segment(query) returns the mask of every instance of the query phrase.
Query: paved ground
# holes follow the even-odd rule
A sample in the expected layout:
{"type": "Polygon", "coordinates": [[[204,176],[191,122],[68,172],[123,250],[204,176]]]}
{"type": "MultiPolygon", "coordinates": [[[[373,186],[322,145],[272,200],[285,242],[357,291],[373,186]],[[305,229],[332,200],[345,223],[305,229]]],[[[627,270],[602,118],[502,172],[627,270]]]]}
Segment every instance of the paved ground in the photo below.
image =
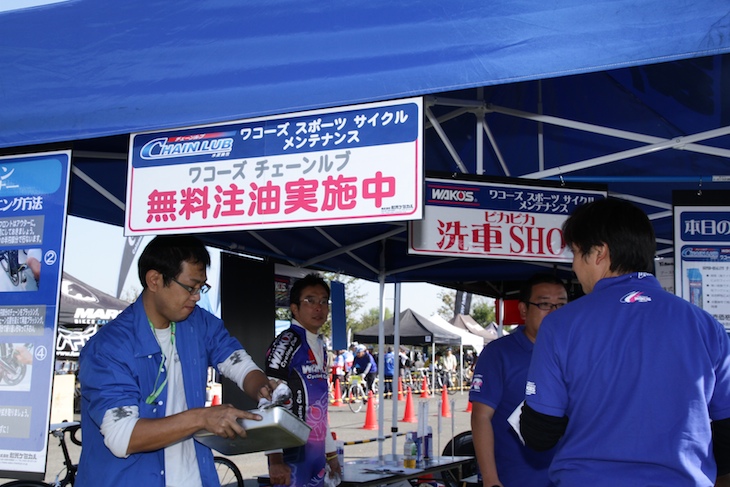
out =
{"type": "MultiPolygon", "coordinates": [[[[387,437],[381,442],[377,441],[378,430],[364,429],[367,413],[365,408],[358,413],[352,413],[347,405],[340,407],[331,407],[329,414],[331,428],[345,444],[345,461],[378,455],[381,448],[384,454],[391,453],[393,446],[390,432],[393,419],[394,401],[387,399],[383,401],[382,415],[384,422],[383,436],[387,437]]],[[[434,438],[434,452],[443,451],[452,437],[461,432],[471,430],[470,421],[470,413],[466,412],[468,401],[468,394],[457,392],[447,397],[452,418],[442,417],[440,405],[442,394],[422,400],[418,394],[412,396],[413,414],[418,414],[420,402],[427,402],[429,406],[428,423],[433,428],[434,438]]],[[[265,457],[261,452],[230,457],[240,469],[246,481],[247,487],[255,487],[257,476],[268,473],[265,457]]],[[[55,439],[51,438],[47,466],[46,481],[53,481],[62,467],[62,457],[60,449],[55,439]]],[[[403,433],[416,430],[417,423],[402,422],[406,401],[395,401],[398,410],[396,414],[398,433],[403,433]]],[[[403,453],[404,436],[396,436],[396,453],[403,453]]],[[[78,459],[79,449],[69,442],[73,459],[78,459]]],[[[381,408],[374,412],[376,426],[381,416],[381,408]]],[[[0,484],[5,483],[0,478],[0,484]]]]}

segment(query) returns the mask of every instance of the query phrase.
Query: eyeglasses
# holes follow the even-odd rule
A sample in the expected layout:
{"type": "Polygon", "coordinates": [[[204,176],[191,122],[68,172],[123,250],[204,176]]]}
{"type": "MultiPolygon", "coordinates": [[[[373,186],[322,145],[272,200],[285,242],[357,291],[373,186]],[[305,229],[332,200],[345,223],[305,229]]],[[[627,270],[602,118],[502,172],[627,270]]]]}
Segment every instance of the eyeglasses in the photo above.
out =
{"type": "Polygon", "coordinates": [[[549,311],[558,309],[568,303],[560,303],[554,304],[546,302],[535,303],[533,302],[528,302],[529,305],[531,305],[535,306],[541,310],[544,311],[549,311]]]}
{"type": "Polygon", "coordinates": [[[331,303],[331,301],[327,299],[319,299],[319,300],[315,298],[305,297],[300,301],[300,305],[301,303],[305,303],[311,306],[315,306],[318,305],[324,307],[328,307],[331,303]]]}
{"type": "Polygon", "coordinates": [[[170,279],[187,291],[192,295],[196,295],[203,294],[207,293],[211,288],[210,284],[204,283],[198,288],[193,287],[183,284],[174,278],[170,279]]]}

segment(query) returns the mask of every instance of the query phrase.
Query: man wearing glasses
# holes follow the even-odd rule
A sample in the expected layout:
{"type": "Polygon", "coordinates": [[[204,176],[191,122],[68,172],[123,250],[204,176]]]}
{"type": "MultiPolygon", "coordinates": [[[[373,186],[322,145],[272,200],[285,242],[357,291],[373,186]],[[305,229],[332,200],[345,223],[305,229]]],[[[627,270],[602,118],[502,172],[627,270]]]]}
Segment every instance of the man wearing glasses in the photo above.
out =
{"type": "Polygon", "coordinates": [[[331,435],[328,420],[329,390],[326,349],[319,331],[329,316],[330,290],[323,278],[316,274],[310,274],[295,282],[290,292],[291,327],[276,337],[266,353],[266,374],[274,379],[284,381],[292,391],[291,412],[312,427],[306,445],[287,449],[267,452],[271,484],[295,487],[316,487],[324,485],[327,465],[330,469],[330,478],[340,473],[335,442],[331,435]]]}
{"type": "Polygon", "coordinates": [[[472,414],[471,421],[473,442],[484,486],[517,487],[523,486],[538,487],[551,486],[548,476],[548,468],[553,456],[553,451],[537,452],[523,446],[506,419],[524,399],[525,385],[533,348],[543,318],[568,302],[566,287],[560,279],[548,274],[535,274],[522,286],[518,308],[524,323],[510,334],[492,342],[480,353],[475,367],[469,398],[472,403],[472,414]]]}
{"type": "Polygon", "coordinates": [[[236,383],[252,398],[269,398],[275,386],[253,362],[237,340],[229,335],[220,319],[196,305],[201,294],[208,291],[206,269],[210,263],[210,256],[201,240],[188,236],[159,236],[152,240],[140,256],[138,270],[143,289],[141,296],[114,320],[102,328],[85,346],[80,354],[79,377],[81,383],[83,447],[76,482],[79,487],[103,485],[126,486],[199,486],[218,485],[211,449],[193,440],[193,434],[202,429],[228,439],[245,434],[237,420],[243,418],[260,420],[260,416],[227,405],[205,408],[207,369],[211,365],[236,383]]]}

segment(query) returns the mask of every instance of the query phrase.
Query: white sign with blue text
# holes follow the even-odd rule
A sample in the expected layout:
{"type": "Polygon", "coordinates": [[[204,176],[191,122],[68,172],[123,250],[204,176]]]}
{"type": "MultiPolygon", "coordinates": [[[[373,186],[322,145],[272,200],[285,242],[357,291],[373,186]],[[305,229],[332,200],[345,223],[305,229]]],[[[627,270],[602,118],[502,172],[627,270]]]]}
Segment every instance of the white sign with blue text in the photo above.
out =
{"type": "Polygon", "coordinates": [[[422,99],[412,98],[396,101],[359,105],[238,121],[224,124],[131,135],[128,173],[128,187],[125,229],[126,235],[247,230],[419,219],[422,214],[422,99]]]}

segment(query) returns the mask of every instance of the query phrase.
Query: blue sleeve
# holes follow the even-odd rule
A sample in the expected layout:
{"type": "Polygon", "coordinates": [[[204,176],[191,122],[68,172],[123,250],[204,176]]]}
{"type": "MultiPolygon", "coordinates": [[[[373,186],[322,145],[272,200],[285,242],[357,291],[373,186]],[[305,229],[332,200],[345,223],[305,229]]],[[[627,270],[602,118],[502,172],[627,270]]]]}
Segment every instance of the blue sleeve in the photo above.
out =
{"type": "Polygon", "coordinates": [[[715,321],[715,335],[717,342],[717,352],[716,350],[717,361],[715,369],[715,382],[714,389],[709,406],[709,412],[712,420],[721,420],[730,418],[730,338],[722,325],[715,321]]]}
{"type": "Polygon", "coordinates": [[[502,399],[502,395],[504,388],[504,364],[500,352],[501,348],[497,341],[492,341],[480,354],[476,363],[472,380],[469,396],[469,400],[473,402],[479,402],[487,405],[496,410],[502,399]]]}
{"type": "Polygon", "coordinates": [[[534,347],[527,378],[525,402],[535,411],[550,416],[561,417],[565,416],[568,402],[567,389],[563,378],[560,355],[561,351],[549,316],[547,316],[541,325],[539,335],[534,347]]]}
{"type": "MultiPolygon", "coordinates": [[[[131,341],[121,339],[110,327],[107,331],[103,329],[83,347],[79,360],[79,381],[82,387],[82,394],[85,400],[86,412],[95,424],[100,427],[106,411],[113,408],[125,406],[138,406],[140,410],[140,416],[144,416],[144,400],[151,391],[145,392],[140,389],[140,374],[145,374],[145,370],[136,370],[135,366],[140,363],[140,359],[135,359],[133,352],[130,347],[131,341]]],[[[150,365],[159,365],[160,357],[152,357],[146,360],[156,363],[150,365]]]]}

